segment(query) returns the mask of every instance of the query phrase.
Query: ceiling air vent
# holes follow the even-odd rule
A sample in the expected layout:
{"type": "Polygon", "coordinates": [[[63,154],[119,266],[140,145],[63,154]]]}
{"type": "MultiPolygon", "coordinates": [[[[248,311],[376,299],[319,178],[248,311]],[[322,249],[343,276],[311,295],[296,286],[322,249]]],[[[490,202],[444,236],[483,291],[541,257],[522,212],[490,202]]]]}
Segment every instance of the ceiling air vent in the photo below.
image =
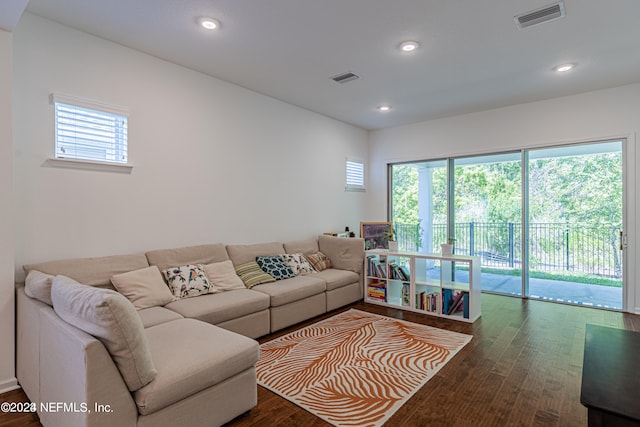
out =
{"type": "Polygon", "coordinates": [[[528,27],[560,18],[565,16],[565,8],[563,2],[559,2],[536,10],[515,16],[514,18],[519,28],[523,29],[528,27]]]}
{"type": "Polygon", "coordinates": [[[331,77],[331,79],[338,83],[346,83],[350,81],[352,81],[359,78],[359,76],[351,72],[347,72],[342,74],[331,77]]]}

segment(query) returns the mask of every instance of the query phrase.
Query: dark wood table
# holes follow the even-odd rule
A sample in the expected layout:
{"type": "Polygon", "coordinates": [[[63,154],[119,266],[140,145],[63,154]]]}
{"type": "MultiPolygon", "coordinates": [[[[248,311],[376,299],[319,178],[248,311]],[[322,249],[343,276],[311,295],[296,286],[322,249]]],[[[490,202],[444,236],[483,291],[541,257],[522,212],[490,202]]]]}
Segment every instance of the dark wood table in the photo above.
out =
{"type": "Polygon", "coordinates": [[[583,371],[582,376],[581,403],[588,408],[588,426],[640,426],[640,332],[636,332],[593,325],[588,324],[586,328],[583,371]]]}

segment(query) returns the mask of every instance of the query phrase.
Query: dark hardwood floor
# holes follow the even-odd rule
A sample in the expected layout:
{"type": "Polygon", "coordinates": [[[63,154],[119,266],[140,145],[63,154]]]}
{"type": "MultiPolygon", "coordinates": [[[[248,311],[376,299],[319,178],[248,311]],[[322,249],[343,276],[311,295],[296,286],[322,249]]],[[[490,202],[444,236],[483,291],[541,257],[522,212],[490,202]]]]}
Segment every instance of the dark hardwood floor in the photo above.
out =
{"type": "MultiPolygon", "coordinates": [[[[482,294],[482,317],[472,325],[363,303],[359,303],[260,339],[264,342],[350,307],[473,335],[472,341],[464,348],[387,421],[387,426],[587,426],[587,410],[579,403],[585,330],[587,323],[617,328],[640,331],[640,316],[602,310],[493,295],[482,294]]],[[[275,394],[258,386],[258,407],[227,424],[226,427],[263,426],[329,426],[325,422],[275,394]]],[[[39,425],[33,416],[0,413],[0,427],[39,425]]],[[[0,401],[26,401],[26,395],[20,390],[0,395],[0,401]]]]}

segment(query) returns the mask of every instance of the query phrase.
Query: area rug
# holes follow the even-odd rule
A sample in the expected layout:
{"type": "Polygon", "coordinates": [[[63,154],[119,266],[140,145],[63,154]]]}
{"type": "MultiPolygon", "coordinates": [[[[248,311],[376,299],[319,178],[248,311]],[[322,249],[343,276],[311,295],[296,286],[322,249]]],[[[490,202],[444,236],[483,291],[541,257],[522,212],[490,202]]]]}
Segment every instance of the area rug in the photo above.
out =
{"type": "Polygon", "coordinates": [[[335,426],[380,426],[472,339],[472,336],[369,313],[354,309],[344,312],[261,345],[261,356],[256,366],[258,383],[335,426]]]}

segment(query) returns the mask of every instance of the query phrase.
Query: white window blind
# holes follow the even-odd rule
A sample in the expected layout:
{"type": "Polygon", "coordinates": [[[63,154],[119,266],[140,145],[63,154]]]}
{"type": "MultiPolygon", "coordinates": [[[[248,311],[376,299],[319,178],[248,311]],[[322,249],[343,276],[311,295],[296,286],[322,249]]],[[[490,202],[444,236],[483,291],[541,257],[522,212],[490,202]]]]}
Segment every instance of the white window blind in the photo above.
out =
{"type": "Polygon", "coordinates": [[[52,94],[51,100],[55,108],[55,157],[59,159],[72,159],[93,162],[128,164],[128,113],[120,108],[60,95],[52,94]]]}
{"type": "Polygon", "coordinates": [[[361,161],[350,159],[346,159],[346,184],[345,191],[365,191],[364,178],[364,163],[361,161]]]}

